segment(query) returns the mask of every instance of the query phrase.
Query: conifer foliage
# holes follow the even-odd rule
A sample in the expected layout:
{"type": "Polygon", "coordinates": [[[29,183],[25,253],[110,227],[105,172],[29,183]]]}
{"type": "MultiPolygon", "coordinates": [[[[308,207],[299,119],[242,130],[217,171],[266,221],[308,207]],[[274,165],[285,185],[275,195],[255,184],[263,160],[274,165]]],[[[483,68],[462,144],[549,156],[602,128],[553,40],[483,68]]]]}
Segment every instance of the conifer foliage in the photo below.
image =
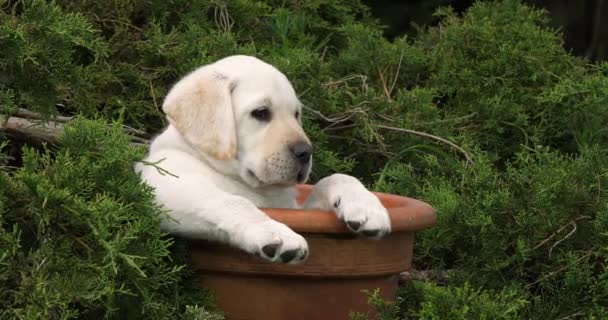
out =
{"type": "Polygon", "coordinates": [[[178,250],[172,238],[163,235],[159,228],[159,218],[163,213],[153,203],[152,189],[140,186],[139,177],[132,170],[133,162],[141,158],[144,150],[131,147],[127,136],[123,134],[119,125],[110,130],[103,122],[80,119],[69,125],[57,143],[57,147],[38,151],[29,148],[23,149],[23,166],[8,173],[3,171],[0,176],[1,229],[0,284],[2,290],[0,294],[0,319],[94,319],[105,318],[120,319],[149,318],[166,319],[189,315],[202,315],[205,309],[193,311],[194,306],[207,301],[203,292],[196,289],[196,281],[185,268],[183,258],[171,256],[170,250],[178,250]]]}
{"type": "MultiPolygon", "coordinates": [[[[262,1],[244,0],[16,1],[0,0],[0,113],[5,117],[23,108],[46,115],[76,116],[56,143],[42,146],[23,142],[23,137],[3,136],[0,176],[0,319],[221,319],[209,296],[198,288],[186,263],[187,247],[158,230],[158,218],[164,213],[152,203],[152,192],[131,169],[145,149],[131,145],[121,125],[156,134],[165,124],[160,105],[171,84],[196,67],[233,54],[253,54],[274,65],[289,76],[306,107],[304,125],[315,146],[313,181],[332,172],[353,173],[373,189],[420,198],[437,208],[438,225],[417,235],[414,268],[430,273],[429,279],[404,284],[394,305],[381,301],[377,292],[370,293],[370,303],[382,311],[381,319],[608,319],[608,130],[608,63],[591,64],[564,51],[560,33],[549,28],[546,13],[515,0],[478,2],[460,16],[448,8],[438,9],[439,25],[420,28],[416,35],[387,40],[366,7],[358,0],[262,1]]],[[[353,319],[367,319],[365,314],[352,314],[353,319]]]]}

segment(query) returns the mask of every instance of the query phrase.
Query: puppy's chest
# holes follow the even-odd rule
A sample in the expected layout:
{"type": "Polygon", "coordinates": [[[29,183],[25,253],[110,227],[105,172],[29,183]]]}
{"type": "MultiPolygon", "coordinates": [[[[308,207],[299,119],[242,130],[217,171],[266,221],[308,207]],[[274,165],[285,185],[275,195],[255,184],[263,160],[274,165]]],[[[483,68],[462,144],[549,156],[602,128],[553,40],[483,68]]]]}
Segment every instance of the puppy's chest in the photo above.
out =
{"type": "Polygon", "coordinates": [[[245,187],[239,184],[226,183],[219,186],[224,191],[228,193],[246,198],[258,207],[275,208],[293,208],[297,205],[295,200],[296,194],[295,189],[291,187],[285,188],[270,189],[262,190],[245,187]]]}

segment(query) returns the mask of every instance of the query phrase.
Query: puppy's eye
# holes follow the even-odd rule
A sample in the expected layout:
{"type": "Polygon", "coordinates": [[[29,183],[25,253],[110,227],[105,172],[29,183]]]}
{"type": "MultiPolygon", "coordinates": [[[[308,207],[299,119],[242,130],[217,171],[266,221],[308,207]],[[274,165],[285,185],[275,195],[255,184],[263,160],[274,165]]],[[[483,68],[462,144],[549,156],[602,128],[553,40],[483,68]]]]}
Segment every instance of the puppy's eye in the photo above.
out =
{"type": "Polygon", "coordinates": [[[301,112],[297,111],[295,113],[295,118],[298,119],[299,119],[300,115],[300,113],[301,112]]]}
{"type": "Polygon", "coordinates": [[[257,120],[266,122],[270,121],[272,115],[268,107],[261,107],[256,109],[251,112],[251,116],[257,120]]]}

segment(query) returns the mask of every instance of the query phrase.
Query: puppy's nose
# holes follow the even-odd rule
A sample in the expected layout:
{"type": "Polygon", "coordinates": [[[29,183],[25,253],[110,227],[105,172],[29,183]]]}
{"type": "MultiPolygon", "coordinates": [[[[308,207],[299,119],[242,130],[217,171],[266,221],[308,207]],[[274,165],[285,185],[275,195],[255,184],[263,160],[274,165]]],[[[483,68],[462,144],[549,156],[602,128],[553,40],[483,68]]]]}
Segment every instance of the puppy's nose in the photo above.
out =
{"type": "Polygon", "coordinates": [[[289,149],[295,158],[303,165],[307,164],[310,160],[312,152],[312,147],[309,143],[305,142],[297,142],[289,146],[289,149]]]}

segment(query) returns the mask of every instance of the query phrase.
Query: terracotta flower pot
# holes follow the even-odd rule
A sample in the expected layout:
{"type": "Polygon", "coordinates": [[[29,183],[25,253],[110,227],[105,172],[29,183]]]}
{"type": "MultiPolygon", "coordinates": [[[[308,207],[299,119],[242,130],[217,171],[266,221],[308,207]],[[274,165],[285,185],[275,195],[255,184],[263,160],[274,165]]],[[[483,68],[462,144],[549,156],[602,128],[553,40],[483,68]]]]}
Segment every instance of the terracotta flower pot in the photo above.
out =
{"type": "MultiPolygon", "coordinates": [[[[272,218],[285,224],[305,237],[308,242],[310,253],[306,262],[299,265],[275,264],[222,244],[203,242],[193,244],[193,264],[199,275],[201,285],[214,293],[218,304],[225,312],[228,320],[262,319],[267,320],[289,319],[328,320],[348,319],[349,311],[371,312],[362,290],[380,289],[385,300],[394,300],[398,282],[398,274],[410,268],[413,251],[414,232],[431,226],[436,222],[433,208],[424,202],[400,196],[376,193],[389,212],[392,224],[392,233],[377,241],[356,236],[331,212],[315,210],[275,209],[262,209],[272,218]]],[[[303,202],[312,188],[308,185],[300,185],[298,200],[303,202]]]]}

